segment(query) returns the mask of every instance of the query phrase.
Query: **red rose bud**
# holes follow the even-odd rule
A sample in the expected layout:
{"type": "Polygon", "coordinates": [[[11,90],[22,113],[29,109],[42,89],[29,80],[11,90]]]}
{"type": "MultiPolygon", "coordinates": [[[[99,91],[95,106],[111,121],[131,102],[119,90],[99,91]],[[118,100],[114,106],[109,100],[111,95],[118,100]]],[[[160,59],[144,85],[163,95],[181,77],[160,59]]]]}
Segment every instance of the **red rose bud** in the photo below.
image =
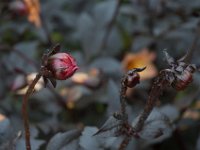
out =
{"type": "Polygon", "coordinates": [[[47,66],[49,70],[53,73],[53,77],[56,79],[60,80],[64,80],[72,76],[78,68],[78,67],[74,58],[70,55],[66,53],[56,53],[58,54],[51,55],[48,60],[48,64],[47,66]]]}
{"type": "Polygon", "coordinates": [[[128,74],[126,82],[126,86],[130,88],[131,88],[138,84],[140,80],[140,77],[138,73],[136,72],[132,74],[128,74]]]}

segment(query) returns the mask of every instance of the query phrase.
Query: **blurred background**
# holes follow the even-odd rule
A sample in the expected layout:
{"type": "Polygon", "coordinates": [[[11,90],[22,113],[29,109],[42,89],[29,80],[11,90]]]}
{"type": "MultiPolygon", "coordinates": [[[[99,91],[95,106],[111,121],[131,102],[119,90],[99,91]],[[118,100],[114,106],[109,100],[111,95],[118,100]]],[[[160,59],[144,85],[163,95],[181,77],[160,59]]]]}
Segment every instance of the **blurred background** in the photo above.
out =
{"type": "MultiPolygon", "coordinates": [[[[170,55],[177,59],[181,57],[190,49],[189,61],[199,66],[200,46],[200,0],[194,0],[190,1],[186,0],[47,0],[1,0],[0,5],[0,150],[12,149],[25,150],[24,138],[21,134],[23,128],[21,110],[23,95],[39,69],[42,55],[55,44],[60,43],[63,51],[71,54],[76,60],[80,69],[75,73],[73,77],[65,81],[59,81],[55,90],[50,83],[45,89],[43,80],[39,81],[35,88],[35,93],[29,98],[29,111],[31,131],[31,141],[33,150],[105,150],[116,150],[120,144],[120,138],[111,136],[109,132],[106,138],[91,137],[113,113],[119,110],[119,100],[120,80],[124,73],[131,68],[148,66],[146,70],[141,73],[141,82],[133,89],[127,91],[129,119],[131,123],[143,109],[153,82],[159,71],[169,67],[162,52],[165,48],[170,55]]],[[[163,93],[155,109],[149,117],[156,121],[145,126],[140,139],[132,139],[126,150],[200,150],[200,77],[197,72],[194,76],[194,81],[186,90],[178,92],[169,87],[163,93]],[[161,124],[163,128],[162,134],[158,135],[157,129],[161,124]],[[163,116],[167,116],[170,123],[165,121],[163,116]]]]}

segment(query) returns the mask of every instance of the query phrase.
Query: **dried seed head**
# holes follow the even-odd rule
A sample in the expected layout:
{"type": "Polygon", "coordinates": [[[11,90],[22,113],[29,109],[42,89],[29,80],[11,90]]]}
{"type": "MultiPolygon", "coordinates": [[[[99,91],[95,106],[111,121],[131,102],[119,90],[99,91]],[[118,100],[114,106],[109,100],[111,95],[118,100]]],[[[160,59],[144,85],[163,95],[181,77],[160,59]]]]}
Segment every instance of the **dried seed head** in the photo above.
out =
{"type": "Polygon", "coordinates": [[[164,52],[167,59],[167,61],[171,66],[171,68],[166,70],[168,70],[168,74],[170,72],[172,72],[174,77],[170,82],[173,88],[174,88],[179,91],[184,89],[189,86],[189,85],[193,80],[193,74],[196,70],[196,65],[192,64],[187,64],[185,61],[187,58],[188,53],[180,59],[176,61],[165,51],[166,52],[164,52]]]}
{"type": "Polygon", "coordinates": [[[142,72],[146,67],[142,67],[144,68],[135,68],[129,71],[128,71],[125,83],[127,87],[131,88],[137,85],[140,81],[140,74],[139,76],[138,72],[142,72]]]}

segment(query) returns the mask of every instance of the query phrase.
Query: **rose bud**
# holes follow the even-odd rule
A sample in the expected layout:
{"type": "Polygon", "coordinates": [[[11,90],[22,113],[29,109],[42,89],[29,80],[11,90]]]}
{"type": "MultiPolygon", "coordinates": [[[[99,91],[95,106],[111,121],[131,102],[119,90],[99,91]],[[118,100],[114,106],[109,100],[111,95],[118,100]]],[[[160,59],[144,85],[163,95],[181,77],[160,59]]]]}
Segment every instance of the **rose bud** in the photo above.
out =
{"type": "Polygon", "coordinates": [[[52,73],[54,78],[60,80],[64,80],[72,76],[78,68],[78,67],[74,58],[70,55],[66,53],[57,53],[53,55],[52,55],[48,58],[48,62],[47,67],[51,72],[52,73]]]}
{"type": "Polygon", "coordinates": [[[140,77],[138,73],[136,72],[128,74],[126,82],[126,86],[130,88],[131,88],[138,84],[140,80],[140,77]]]}
{"type": "Polygon", "coordinates": [[[136,87],[136,84],[140,83],[140,77],[138,73],[134,73],[136,74],[131,75],[130,74],[127,78],[126,86],[130,88],[134,87],[135,85],[136,87]]]}
{"type": "Polygon", "coordinates": [[[125,85],[130,88],[132,88],[138,84],[139,82],[140,84],[140,74],[139,76],[138,72],[141,72],[147,68],[145,67],[141,68],[135,68],[131,70],[128,71],[126,75],[125,85]]]}
{"type": "Polygon", "coordinates": [[[187,86],[188,88],[188,86],[193,80],[193,73],[195,72],[196,68],[196,67],[192,65],[188,65],[185,69],[185,70],[182,71],[181,74],[177,74],[176,72],[175,76],[176,74],[176,79],[172,84],[172,85],[175,89],[179,91],[184,90],[187,86]]]}

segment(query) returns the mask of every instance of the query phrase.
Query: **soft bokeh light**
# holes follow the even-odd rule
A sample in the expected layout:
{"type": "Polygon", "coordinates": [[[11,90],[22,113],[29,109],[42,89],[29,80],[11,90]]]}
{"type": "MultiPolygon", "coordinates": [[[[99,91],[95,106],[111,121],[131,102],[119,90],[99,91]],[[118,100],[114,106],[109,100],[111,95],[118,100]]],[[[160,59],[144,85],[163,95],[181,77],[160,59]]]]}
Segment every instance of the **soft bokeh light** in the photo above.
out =
{"type": "MultiPolygon", "coordinates": [[[[15,79],[15,80],[11,88],[13,89],[13,92],[14,90],[16,94],[20,95],[24,95],[26,92],[28,88],[28,85],[30,85],[34,79],[37,74],[38,73],[32,73],[26,76],[23,77],[25,78],[21,77],[24,75],[21,75],[15,79]],[[22,81],[24,82],[21,82],[22,81]]],[[[44,82],[42,78],[40,78],[40,79],[35,86],[34,90],[37,91],[38,91],[44,87],[44,82]]]]}
{"type": "Polygon", "coordinates": [[[84,85],[91,88],[96,88],[100,86],[98,85],[100,85],[102,81],[100,80],[102,80],[101,76],[101,72],[97,69],[95,68],[90,69],[88,72],[78,72],[71,77],[71,79],[74,83],[84,85]]]}
{"type": "Polygon", "coordinates": [[[150,79],[156,76],[158,72],[156,67],[153,63],[156,57],[156,54],[153,52],[151,52],[147,49],[142,49],[140,52],[136,53],[127,53],[124,58],[122,62],[123,67],[125,71],[127,71],[134,68],[138,68],[145,67],[146,65],[146,69],[143,71],[139,73],[142,81],[143,80],[150,79]]]}
{"type": "Polygon", "coordinates": [[[2,114],[0,114],[0,122],[6,119],[6,118],[7,117],[2,114]]]}
{"type": "Polygon", "coordinates": [[[81,72],[77,72],[79,73],[74,74],[71,79],[72,81],[78,83],[82,84],[87,80],[89,79],[89,75],[87,73],[81,72]]]}
{"type": "Polygon", "coordinates": [[[187,119],[198,120],[200,119],[200,113],[196,110],[189,109],[183,114],[183,118],[187,119]]]}
{"type": "Polygon", "coordinates": [[[25,5],[27,6],[28,12],[28,20],[36,26],[39,27],[41,26],[40,11],[40,4],[39,0],[24,0],[25,5]]]}

